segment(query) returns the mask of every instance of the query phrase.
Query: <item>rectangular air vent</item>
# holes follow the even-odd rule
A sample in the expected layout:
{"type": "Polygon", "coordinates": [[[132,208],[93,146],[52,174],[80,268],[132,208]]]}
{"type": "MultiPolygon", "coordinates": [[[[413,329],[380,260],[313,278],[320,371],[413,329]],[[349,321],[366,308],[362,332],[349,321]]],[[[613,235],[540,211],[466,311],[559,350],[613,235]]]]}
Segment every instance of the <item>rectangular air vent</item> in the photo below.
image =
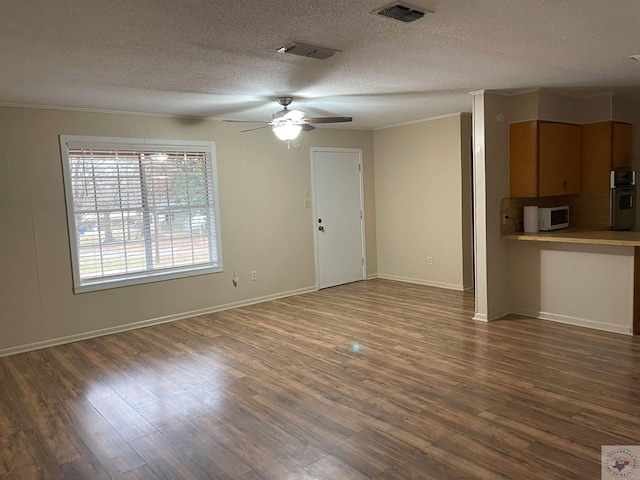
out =
{"type": "Polygon", "coordinates": [[[423,17],[427,13],[431,13],[433,12],[423,11],[418,9],[407,4],[399,3],[396,2],[381,8],[370,13],[383,17],[401,21],[406,23],[415,21],[423,17]]]}
{"type": "Polygon", "coordinates": [[[304,44],[298,43],[293,43],[277,50],[278,53],[284,53],[324,60],[332,56],[338,51],[332,49],[304,44]]]}

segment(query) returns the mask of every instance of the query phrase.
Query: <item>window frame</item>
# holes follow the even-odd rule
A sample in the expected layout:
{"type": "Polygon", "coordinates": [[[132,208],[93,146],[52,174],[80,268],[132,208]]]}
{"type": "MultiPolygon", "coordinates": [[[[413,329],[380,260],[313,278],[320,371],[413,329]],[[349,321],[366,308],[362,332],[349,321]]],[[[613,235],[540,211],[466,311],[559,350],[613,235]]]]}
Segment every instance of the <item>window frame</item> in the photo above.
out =
{"type": "Polygon", "coordinates": [[[73,286],[74,294],[110,289],[222,272],[223,264],[216,156],[215,142],[151,139],[120,137],[85,136],[77,135],[59,135],[60,142],[64,182],[67,221],[72,268],[73,286]],[[83,281],[80,276],[79,246],[77,239],[77,229],[71,167],[69,153],[70,143],[75,148],[83,148],[123,150],[139,150],[161,152],[186,152],[190,151],[207,153],[210,170],[207,175],[209,201],[213,203],[213,227],[215,234],[210,236],[210,241],[215,241],[217,261],[203,265],[194,265],[130,273],[115,277],[102,277],[83,281]]]}

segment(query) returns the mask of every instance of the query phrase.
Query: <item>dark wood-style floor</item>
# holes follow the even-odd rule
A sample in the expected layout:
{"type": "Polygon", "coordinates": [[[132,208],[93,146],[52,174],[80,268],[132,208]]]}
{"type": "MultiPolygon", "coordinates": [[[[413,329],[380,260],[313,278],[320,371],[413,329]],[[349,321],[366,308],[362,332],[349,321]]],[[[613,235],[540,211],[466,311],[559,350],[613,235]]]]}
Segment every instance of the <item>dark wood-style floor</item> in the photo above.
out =
{"type": "Polygon", "coordinates": [[[375,480],[410,479],[600,479],[600,445],[640,444],[640,342],[634,338],[519,317],[487,324],[473,321],[473,294],[374,279],[313,293],[0,359],[0,478],[155,479],[159,478],[375,480]]]}

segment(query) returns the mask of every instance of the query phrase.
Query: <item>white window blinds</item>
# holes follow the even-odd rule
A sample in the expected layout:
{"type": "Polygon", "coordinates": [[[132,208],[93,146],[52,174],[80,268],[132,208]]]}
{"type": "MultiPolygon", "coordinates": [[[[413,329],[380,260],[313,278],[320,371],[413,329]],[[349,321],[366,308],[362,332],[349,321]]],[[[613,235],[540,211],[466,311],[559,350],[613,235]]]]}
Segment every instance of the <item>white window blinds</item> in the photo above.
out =
{"type": "Polygon", "coordinates": [[[74,276],[74,290],[79,292],[213,272],[222,270],[217,208],[214,148],[212,143],[198,142],[185,143],[149,140],[61,136],[74,276]]]}

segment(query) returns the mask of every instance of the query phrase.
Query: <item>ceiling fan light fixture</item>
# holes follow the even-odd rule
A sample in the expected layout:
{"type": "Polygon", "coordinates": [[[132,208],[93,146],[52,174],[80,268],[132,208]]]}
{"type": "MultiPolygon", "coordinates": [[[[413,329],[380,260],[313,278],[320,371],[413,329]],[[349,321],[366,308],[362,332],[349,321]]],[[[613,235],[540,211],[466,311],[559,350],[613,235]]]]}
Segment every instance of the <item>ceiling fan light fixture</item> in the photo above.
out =
{"type": "Polygon", "coordinates": [[[302,129],[303,126],[289,123],[285,123],[283,124],[274,126],[272,129],[276,136],[281,140],[285,141],[290,140],[294,140],[298,136],[302,129]]]}
{"type": "MultiPolygon", "coordinates": [[[[288,107],[293,101],[293,97],[288,96],[286,97],[278,97],[277,102],[284,108],[273,114],[271,121],[258,122],[264,126],[241,131],[246,132],[271,127],[273,131],[280,140],[289,141],[296,139],[302,130],[306,132],[316,129],[313,124],[321,124],[351,122],[353,117],[340,116],[328,117],[306,118],[303,111],[293,109],[289,110],[288,107]]],[[[256,123],[251,120],[223,120],[231,122],[256,123]]]]}

